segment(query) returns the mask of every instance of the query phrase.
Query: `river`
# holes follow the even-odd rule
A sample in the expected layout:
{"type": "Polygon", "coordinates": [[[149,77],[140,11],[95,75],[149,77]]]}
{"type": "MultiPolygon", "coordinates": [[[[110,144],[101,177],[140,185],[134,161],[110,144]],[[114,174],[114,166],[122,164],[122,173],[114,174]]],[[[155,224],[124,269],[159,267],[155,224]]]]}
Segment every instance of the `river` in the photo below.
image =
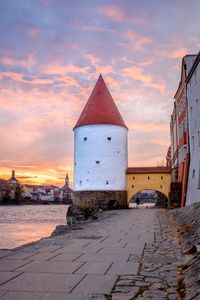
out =
{"type": "Polygon", "coordinates": [[[66,217],[67,205],[21,205],[19,206],[0,206],[0,249],[11,249],[22,245],[28,243],[39,240],[41,238],[50,236],[56,225],[66,224],[66,217]]]}

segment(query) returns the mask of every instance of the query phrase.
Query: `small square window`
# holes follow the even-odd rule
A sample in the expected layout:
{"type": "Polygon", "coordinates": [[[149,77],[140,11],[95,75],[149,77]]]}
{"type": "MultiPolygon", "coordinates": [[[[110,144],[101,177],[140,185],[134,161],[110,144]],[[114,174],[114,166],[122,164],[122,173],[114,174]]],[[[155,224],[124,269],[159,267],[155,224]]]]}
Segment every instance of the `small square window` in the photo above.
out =
{"type": "Polygon", "coordinates": [[[110,184],[109,183],[109,181],[106,181],[106,185],[110,184]]]}
{"type": "Polygon", "coordinates": [[[87,137],[84,137],[84,141],[87,141],[87,137]]]}
{"type": "Polygon", "coordinates": [[[96,161],[96,164],[99,164],[100,162],[101,161],[96,161]]]}
{"type": "Polygon", "coordinates": [[[110,141],[111,141],[111,137],[107,137],[107,140],[110,141]]]}

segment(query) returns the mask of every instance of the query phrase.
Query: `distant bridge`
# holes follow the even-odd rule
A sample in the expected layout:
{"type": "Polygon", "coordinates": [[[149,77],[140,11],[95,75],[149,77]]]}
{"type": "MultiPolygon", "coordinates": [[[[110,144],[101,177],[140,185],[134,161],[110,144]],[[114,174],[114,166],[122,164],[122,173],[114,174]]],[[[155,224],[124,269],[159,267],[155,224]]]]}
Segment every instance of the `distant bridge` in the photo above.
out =
{"type": "Polygon", "coordinates": [[[169,167],[129,167],[126,172],[127,196],[128,203],[130,203],[131,199],[139,192],[146,190],[153,190],[161,192],[164,196],[165,195],[168,199],[170,190],[171,174],[171,168],[169,167]]]}

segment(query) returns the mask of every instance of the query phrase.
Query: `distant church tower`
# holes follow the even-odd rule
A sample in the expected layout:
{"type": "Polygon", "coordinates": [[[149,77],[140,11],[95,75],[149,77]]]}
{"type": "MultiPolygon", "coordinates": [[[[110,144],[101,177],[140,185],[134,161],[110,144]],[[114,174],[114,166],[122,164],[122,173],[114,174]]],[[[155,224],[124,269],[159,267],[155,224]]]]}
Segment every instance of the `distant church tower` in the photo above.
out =
{"type": "Polygon", "coordinates": [[[95,205],[105,207],[116,201],[122,206],[126,206],[126,171],[128,162],[127,155],[127,128],[101,75],[100,75],[92,92],[74,128],[74,202],[78,204],[79,201],[90,204],[95,202],[95,205]]]}

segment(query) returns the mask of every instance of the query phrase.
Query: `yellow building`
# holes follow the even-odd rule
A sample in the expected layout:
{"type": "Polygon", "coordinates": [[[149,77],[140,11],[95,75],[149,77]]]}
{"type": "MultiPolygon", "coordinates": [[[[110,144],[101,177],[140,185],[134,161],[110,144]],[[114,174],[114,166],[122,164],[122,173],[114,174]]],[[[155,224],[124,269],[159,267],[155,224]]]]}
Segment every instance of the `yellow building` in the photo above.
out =
{"type": "Polygon", "coordinates": [[[130,202],[133,196],[139,192],[146,190],[155,190],[160,192],[163,194],[168,198],[169,196],[171,177],[171,168],[169,167],[129,167],[127,170],[126,180],[127,184],[127,199],[128,203],[130,202]]]}

